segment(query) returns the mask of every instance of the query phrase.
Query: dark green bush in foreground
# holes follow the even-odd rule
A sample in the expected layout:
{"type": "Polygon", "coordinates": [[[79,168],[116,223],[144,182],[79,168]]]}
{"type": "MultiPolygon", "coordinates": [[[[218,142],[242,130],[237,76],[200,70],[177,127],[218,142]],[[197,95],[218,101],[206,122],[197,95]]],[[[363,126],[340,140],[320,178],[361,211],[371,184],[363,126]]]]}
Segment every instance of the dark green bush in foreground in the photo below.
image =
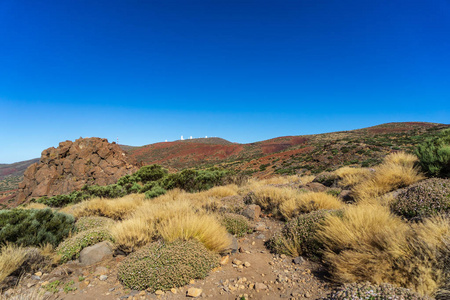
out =
{"type": "Polygon", "coordinates": [[[393,212],[408,219],[415,218],[423,218],[442,213],[450,213],[450,179],[433,178],[422,181],[411,186],[397,196],[397,200],[392,204],[391,208],[393,212]]]}
{"type": "Polygon", "coordinates": [[[191,279],[203,279],[214,267],[218,266],[218,256],[208,250],[199,242],[195,240],[183,241],[179,240],[172,243],[167,243],[159,242],[153,243],[129,255],[120,266],[118,272],[118,278],[125,286],[131,289],[140,290],[148,289],[149,291],[166,290],[176,287],[180,287],[188,284],[191,279]]]}
{"type": "Polygon", "coordinates": [[[302,255],[308,257],[313,260],[319,260],[321,254],[322,244],[316,239],[315,234],[320,224],[331,211],[321,210],[313,212],[307,214],[303,214],[287,222],[281,231],[275,234],[267,243],[268,248],[272,251],[279,254],[284,254],[292,256],[302,255]]]}
{"type": "Polygon", "coordinates": [[[438,136],[431,139],[417,146],[415,153],[419,157],[419,162],[424,171],[428,173],[429,175],[439,177],[450,177],[450,129],[446,129],[441,132],[438,136]]]}
{"type": "Polygon", "coordinates": [[[97,229],[91,229],[80,232],[74,236],[65,240],[60,244],[56,250],[57,254],[61,255],[60,260],[63,263],[75,258],[78,258],[81,251],[85,248],[93,245],[103,241],[110,241],[114,242],[114,238],[112,236],[109,231],[103,228],[99,228],[97,229]]]}
{"type": "Polygon", "coordinates": [[[11,242],[19,245],[28,246],[37,246],[49,243],[56,247],[69,233],[73,229],[74,217],[62,213],[54,212],[50,209],[44,209],[40,210],[32,209],[28,210],[16,209],[10,210],[0,210],[0,244],[11,242]]]}
{"type": "Polygon", "coordinates": [[[331,293],[326,299],[333,300],[343,300],[347,299],[358,300],[364,300],[368,299],[373,300],[385,300],[389,299],[408,300],[431,300],[431,298],[420,295],[408,289],[399,287],[389,284],[383,284],[377,285],[366,282],[364,283],[355,283],[347,284],[339,288],[331,293]]]}

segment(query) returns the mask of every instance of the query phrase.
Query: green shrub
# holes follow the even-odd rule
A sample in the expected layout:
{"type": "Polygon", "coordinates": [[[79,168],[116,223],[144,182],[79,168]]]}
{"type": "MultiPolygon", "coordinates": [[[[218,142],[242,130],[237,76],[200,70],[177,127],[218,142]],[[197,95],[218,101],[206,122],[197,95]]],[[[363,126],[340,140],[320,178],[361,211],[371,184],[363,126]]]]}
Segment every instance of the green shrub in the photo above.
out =
{"type": "Polygon", "coordinates": [[[408,300],[431,300],[431,298],[424,296],[422,296],[408,289],[400,287],[395,286],[387,283],[378,285],[372,284],[368,282],[362,283],[355,283],[347,284],[333,291],[326,299],[333,300],[343,300],[347,299],[358,300],[364,300],[368,299],[373,300],[399,299],[408,300]]]}
{"type": "Polygon", "coordinates": [[[64,263],[74,258],[78,258],[81,251],[85,248],[103,241],[110,241],[114,242],[113,238],[109,231],[103,228],[97,229],[91,229],[84,231],[82,231],[61,243],[56,250],[57,254],[60,255],[60,262],[64,263]]]}
{"type": "Polygon", "coordinates": [[[397,196],[397,200],[390,206],[393,212],[408,219],[415,218],[422,218],[427,217],[441,213],[450,213],[450,179],[433,178],[422,181],[411,186],[397,196]]]}
{"type": "Polygon", "coordinates": [[[136,180],[141,182],[144,183],[153,181],[157,181],[161,179],[166,176],[167,176],[168,172],[168,171],[161,166],[159,165],[154,164],[152,165],[144,166],[142,167],[135,173],[132,176],[136,178],[136,180]]]}
{"type": "Polygon", "coordinates": [[[111,219],[106,217],[96,216],[91,216],[87,217],[82,217],[77,220],[75,224],[75,231],[78,232],[85,231],[90,229],[103,228],[108,227],[113,224],[114,224],[114,220],[111,219]]]}
{"type": "Polygon", "coordinates": [[[11,242],[24,246],[37,246],[49,243],[56,247],[69,233],[73,229],[74,217],[62,213],[54,212],[50,209],[45,209],[39,210],[33,209],[27,210],[14,209],[10,210],[0,210],[0,244],[11,242]]]}
{"type": "Polygon", "coordinates": [[[250,226],[246,217],[236,214],[228,213],[223,215],[222,220],[222,225],[224,225],[229,233],[233,234],[237,237],[241,237],[250,232],[251,232],[250,226]]]}
{"type": "Polygon", "coordinates": [[[138,290],[143,290],[147,289],[150,291],[165,290],[186,285],[193,279],[204,279],[211,270],[218,265],[218,256],[208,250],[199,242],[195,240],[184,241],[178,240],[172,243],[167,243],[159,242],[153,243],[129,255],[119,267],[118,274],[119,279],[127,288],[138,290]]]}
{"type": "Polygon", "coordinates": [[[295,257],[301,255],[306,256],[313,260],[319,260],[322,255],[321,253],[322,245],[316,238],[315,234],[320,224],[331,211],[325,210],[319,210],[307,214],[303,214],[293,219],[286,223],[282,230],[278,232],[267,242],[267,246],[272,252],[289,255],[295,257]]]}
{"type": "Polygon", "coordinates": [[[90,196],[80,191],[75,191],[71,193],[64,195],[59,195],[51,197],[50,198],[45,196],[40,198],[36,200],[36,202],[45,204],[46,205],[52,207],[62,207],[69,204],[73,203],[74,204],[90,198],[90,196]]]}
{"type": "Polygon", "coordinates": [[[82,188],[82,191],[90,197],[114,198],[118,198],[127,195],[127,191],[126,190],[123,186],[117,184],[114,184],[105,186],[93,185],[90,186],[86,185],[82,188]]]}
{"type": "Polygon", "coordinates": [[[150,199],[153,198],[157,197],[166,193],[167,191],[163,188],[158,185],[156,185],[152,187],[152,189],[145,192],[146,198],[150,199]]]}
{"type": "Polygon", "coordinates": [[[209,189],[215,186],[223,184],[230,172],[225,170],[212,169],[206,170],[197,170],[187,169],[177,173],[170,174],[161,180],[160,183],[163,188],[167,190],[178,188],[182,189],[188,192],[196,192],[209,189]]]}
{"type": "Polygon", "coordinates": [[[443,177],[450,177],[450,128],[442,131],[439,135],[417,146],[415,153],[419,159],[419,163],[425,172],[432,176],[443,177]]]}

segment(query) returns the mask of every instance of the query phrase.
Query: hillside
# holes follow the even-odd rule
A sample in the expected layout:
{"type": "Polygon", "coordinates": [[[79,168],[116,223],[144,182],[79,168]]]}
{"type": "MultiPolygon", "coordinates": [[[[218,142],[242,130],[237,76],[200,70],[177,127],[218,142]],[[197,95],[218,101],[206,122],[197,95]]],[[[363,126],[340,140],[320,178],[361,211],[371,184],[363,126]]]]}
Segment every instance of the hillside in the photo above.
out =
{"type": "Polygon", "coordinates": [[[316,173],[326,170],[333,170],[344,165],[353,165],[371,166],[376,164],[389,152],[401,150],[412,151],[415,146],[437,131],[450,126],[442,124],[418,122],[404,122],[402,123],[389,123],[356,130],[301,136],[288,136],[247,144],[236,144],[220,139],[201,139],[159,143],[138,147],[132,147],[122,148],[131,156],[143,164],[160,164],[172,170],[178,170],[191,167],[203,167],[218,166],[261,177],[265,177],[275,174],[292,174],[310,171],[316,173]]]}

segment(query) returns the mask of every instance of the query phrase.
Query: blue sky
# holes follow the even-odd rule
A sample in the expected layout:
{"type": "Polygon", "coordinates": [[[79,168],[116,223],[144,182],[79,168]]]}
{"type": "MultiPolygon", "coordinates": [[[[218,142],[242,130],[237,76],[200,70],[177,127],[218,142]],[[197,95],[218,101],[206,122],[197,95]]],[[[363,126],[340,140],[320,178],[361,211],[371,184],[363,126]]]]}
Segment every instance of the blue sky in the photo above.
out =
{"type": "Polygon", "coordinates": [[[219,136],[235,142],[252,142],[285,135],[298,135],[354,129],[394,121],[421,121],[450,123],[450,2],[446,0],[410,1],[388,0],[372,1],[298,0],[294,1],[242,0],[192,1],[188,0],[120,1],[108,0],[44,1],[0,0],[0,163],[8,163],[39,157],[43,149],[57,145],[61,141],[85,137],[99,136],[130,145],[141,145],[188,136],[219,136]]]}

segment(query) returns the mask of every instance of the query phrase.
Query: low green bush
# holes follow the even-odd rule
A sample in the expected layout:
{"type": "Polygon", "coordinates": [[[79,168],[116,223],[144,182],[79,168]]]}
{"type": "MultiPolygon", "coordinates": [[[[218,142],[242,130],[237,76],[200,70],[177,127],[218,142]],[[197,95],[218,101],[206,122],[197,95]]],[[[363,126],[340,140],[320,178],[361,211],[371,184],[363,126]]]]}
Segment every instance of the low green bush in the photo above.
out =
{"type": "Polygon", "coordinates": [[[8,242],[12,242],[19,245],[26,246],[37,246],[49,243],[56,247],[73,229],[74,221],[74,217],[62,213],[54,212],[50,209],[43,209],[39,210],[35,209],[26,210],[18,209],[0,210],[0,245],[8,242]]]}
{"type": "Polygon", "coordinates": [[[167,191],[167,190],[163,188],[158,185],[155,185],[149,190],[145,192],[145,197],[149,199],[157,197],[166,193],[167,191]]]}
{"type": "Polygon", "coordinates": [[[419,159],[419,163],[425,172],[432,176],[441,177],[450,177],[450,128],[445,130],[441,131],[439,135],[428,140],[421,144],[419,144],[415,150],[415,153],[419,159]]]}
{"type": "Polygon", "coordinates": [[[387,283],[378,285],[367,282],[357,283],[346,284],[335,290],[325,299],[334,300],[344,300],[348,299],[357,300],[364,300],[368,299],[373,300],[400,299],[409,300],[431,300],[432,298],[420,295],[408,289],[400,287],[395,286],[387,283]]]}
{"type": "Polygon", "coordinates": [[[287,222],[284,227],[271,238],[266,244],[271,251],[276,253],[289,255],[295,257],[300,255],[305,256],[313,260],[317,261],[321,258],[322,254],[321,255],[322,244],[316,239],[315,234],[320,224],[331,211],[327,210],[319,210],[307,214],[303,214],[287,222]]]}
{"type": "Polygon", "coordinates": [[[408,219],[416,218],[420,219],[441,213],[450,213],[450,179],[432,178],[415,184],[409,187],[405,191],[400,192],[391,206],[391,210],[395,213],[408,219]]]}
{"type": "Polygon", "coordinates": [[[67,239],[59,245],[55,252],[60,256],[60,262],[64,263],[75,258],[78,258],[81,251],[85,248],[93,245],[103,241],[110,241],[114,242],[114,238],[109,231],[103,228],[96,229],[91,229],[79,232],[79,233],[67,239]]]}
{"type": "Polygon", "coordinates": [[[172,243],[155,242],[131,254],[123,261],[118,270],[118,278],[126,287],[136,290],[143,290],[147,289],[153,292],[157,290],[166,290],[187,285],[191,279],[204,279],[213,268],[218,266],[219,257],[214,253],[209,251],[199,242],[195,240],[184,241],[178,240],[172,243]]]}
{"type": "Polygon", "coordinates": [[[222,222],[221,222],[226,228],[229,233],[234,235],[237,237],[241,237],[245,235],[246,234],[251,232],[251,229],[248,221],[247,218],[241,215],[231,213],[227,213],[222,216],[222,222]]]}
{"type": "Polygon", "coordinates": [[[182,189],[188,192],[196,192],[209,189],[215,186],[223,184],[227,177],[231,175],[230,171],[216,169],[200,170],[187,169],[180,172],[171,174],[160,180],[160,184],[164,189],[168,190],[176,188],[182,189]]]}
{"type": "Polygon", "coordinates": [[[82,217],[78,219],[75,223],[75,232],[79,232],[89,230],[89,229],[104,228],[108,227],[115,223],[112,219],[106,217],[96,216],[91,216],[87,217],[82,217]]]}

